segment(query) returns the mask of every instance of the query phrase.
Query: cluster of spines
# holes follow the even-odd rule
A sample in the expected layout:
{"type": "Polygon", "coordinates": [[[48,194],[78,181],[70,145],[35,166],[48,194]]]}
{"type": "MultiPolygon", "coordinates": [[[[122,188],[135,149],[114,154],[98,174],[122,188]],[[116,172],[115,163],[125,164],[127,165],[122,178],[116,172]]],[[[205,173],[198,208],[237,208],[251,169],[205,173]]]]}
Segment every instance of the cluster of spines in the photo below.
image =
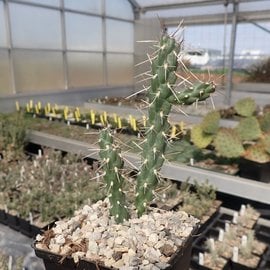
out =
{"type": "Polygon", "coordinates": [[[103,177],[106,183],[107,190],[110,203],[110,213],[115,219],[118,224],[129,218],[129,213],[126,205],[126,201],[125,194],[123,191],[124,179],[121,173],[123,169],[124,163],[121,154],[120,148],[113,144],[113,138],[109,129],[107,128],[101,131],[99,141],[100,150],[99,154],[102,160],[103,164],[103,168],[104,172],[103,177]]]}

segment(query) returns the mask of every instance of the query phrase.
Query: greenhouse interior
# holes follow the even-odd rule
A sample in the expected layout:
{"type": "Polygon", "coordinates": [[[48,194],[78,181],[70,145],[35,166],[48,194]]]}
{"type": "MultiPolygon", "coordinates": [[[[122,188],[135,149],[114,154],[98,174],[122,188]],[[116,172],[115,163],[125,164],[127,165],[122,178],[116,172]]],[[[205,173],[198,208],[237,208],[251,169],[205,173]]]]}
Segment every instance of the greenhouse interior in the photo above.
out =
{"type": "Polygon", "coordinates": [[[0,0],[0,270],[118,270],[156,270],[160,269],[183,270],[270,270],[270,0],[0,0]]]}

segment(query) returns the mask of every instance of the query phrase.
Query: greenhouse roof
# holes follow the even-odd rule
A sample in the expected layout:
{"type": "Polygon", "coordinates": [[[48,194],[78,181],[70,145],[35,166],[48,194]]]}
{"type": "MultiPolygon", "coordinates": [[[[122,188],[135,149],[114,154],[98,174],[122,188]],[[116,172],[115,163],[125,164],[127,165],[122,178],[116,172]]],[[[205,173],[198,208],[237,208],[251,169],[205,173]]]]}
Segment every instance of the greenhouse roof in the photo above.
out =
{"type": "MultiPolygon", "coordinates": [[[[270,0],[128,0],[133,6],[135,13],[142,18],[151,18],[158,17],[163,19],[167,25],[176,25],[180,18],[184,18],[186,24],[194,24],[201,23],[199,24],[223,23],[224,17],[220,15],[228,14],[228,20],[230,20],[230,15],[233,10],[233,3],[239,3],[239,14],[242,15],[242,20],[251,20],[255,21],[270,20],[270,0]]],[[[241,21],[241,16],[239,18],[241,21]]]]}

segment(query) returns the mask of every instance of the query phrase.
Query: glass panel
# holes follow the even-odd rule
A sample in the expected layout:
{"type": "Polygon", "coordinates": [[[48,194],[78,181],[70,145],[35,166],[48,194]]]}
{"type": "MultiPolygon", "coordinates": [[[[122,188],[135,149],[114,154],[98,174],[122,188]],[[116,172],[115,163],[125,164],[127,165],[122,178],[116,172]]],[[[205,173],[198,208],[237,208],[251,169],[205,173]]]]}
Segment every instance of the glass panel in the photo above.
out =
{"type": "MultiPolygon", "coordinates": [[[[223,54],[224,44],[224,29],[225,31],[224,25],[199,25],[197,26],[187,26],[184,31],[184,39],[185,49],[187,50],[206,49],[210,49],[219,50],[221,55],[223,54]]],[[[225,43],[227,50],[229,49],[230,36],[231,30],[231,26],[228,24],[226,32],[225,43]]],[[[169,30],[171,33],[175,31],[175,28],[169,30]]]]}
{"type": "Polygon", "coordinates": [[[264,0],[266,1],[259,1],[258,3],[258,1],[247,3],[240,3],[239,7],[239,11],[250,11],[265,10],[269,10],[270,8],[270,4],[269,0],[264,0]]]}
{"type": "Polygon", "coordinates": [[[108,84],[111,85],[122,85],[133,84],[133,55],[117,54],[107,54],[107,58],[108,78],[108,84]]]}
{"type": "Polygon", "coordinates": [[[128,52],[133,53],[134,49],[134,27],[132,23],[129,23],[121,21],[107,19],[106,22],[106,28],[107,34],[106,39],[107,47],[107,51],[118,52],[128,52]],[[116,33],[122,33],[118,35],[116,33]]]}
{"type": "Polygon", "coordinates": [[[67,54],[68,58],[68,63],[69,83],[69,87],[78,87],[91,86],[102,85],[104,84],[103,77],[103,55],[100,53],[84,53],[70,52],[67,54]]]}
{"type": "Polygon", "coordinates": [[[8,94],[12,94],[11,83],[10,67],[8,57],[8,51],[6,50],[0,50],[0,95],[8,94]]]}
{"type": "Polygon", "coordinates": [[[17,0],[17,1],[30,3],[39,4],[51,6],[54,6],[59,7],[60,5],[60,4],[59,0],[17,0]]]}
{"type": "Polygon", "coordinates": [[[126,0],[117,0],[117,4],[116,5],[115,1],[109,0],[105,0],[105,5],[106,15],[111,16],[118,18],[120,18],[132,20],[134,19],[134,15],[132,7],[130,3],[126,0]]]}
{"type": "Polygon", "coordinates": [[[27,48],[39,48],[58,49],[62,48],[61,32],[60,13],[59,11],[51,10],[43,8],[33,7],[17,4],[10,4],[11,21],[11,25],[13,45],[16,47],[27,48]]]}
{"type": "MultiPolygon", "coordinates": [[[[237,26],[237,30],[235,51],[234,68],[241,69],[249,69],[254,64],[259,63],[263,61],[269,57],[270,53],[270,49],[269,45],[270,41],[270,36],[268,32],[264,31],[256,26],[252,24],[248,23],[239,23],[237,26]]],[[[270,22],[254,22],[266,29],[270,29],[270,22]]]]}
{"type": "Polygon", "coordinates": [[[86,50],[101,51],[103,50],[102,41],[102,22],[101,18],[93,17],[88,16],[69,13],[66,13],[66,24],[67,44],[67,48],[72,50],[86,50]]]}
{"type": "Polygon", "coordinates": [[[16,85],[17,89],[21,92],[29,92],[47,90],[64,89],[64,83],[63,60],[62,53],[56,52],[51,52],[37,51],[33,52],[21,50],[16,50],[14,53],[14,72],[16,80],[16,85]]]}
{"type": "Polygon", "coordinates": [[[101,2],[103,1],[97,0],[65,0],[65,8],[76,10],[80,11],[93,13],[97,14],[101,14],[101,2]]]}
{"type": "Polygon", "coordinates": [[[4,8],[3,3],[4,2],[0,1],[0,47],[7,47],[7,41],[5,25],[4,8]]]}

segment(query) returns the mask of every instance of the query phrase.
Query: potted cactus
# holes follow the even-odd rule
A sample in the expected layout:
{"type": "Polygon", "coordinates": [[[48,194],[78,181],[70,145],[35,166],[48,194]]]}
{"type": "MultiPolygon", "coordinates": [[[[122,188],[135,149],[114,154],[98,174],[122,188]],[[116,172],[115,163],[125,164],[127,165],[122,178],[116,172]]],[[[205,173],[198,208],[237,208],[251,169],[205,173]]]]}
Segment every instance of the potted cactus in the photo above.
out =
{"type": "Polygon", "coordinates": [[[239,163],[240,176],[266,182],[270,181],[269,175],[270,171],[270,113],[266,113],[258,116],[254,116],[256,105],[254,100],[250,98],[246,98],[238,101],[235,105],[235,109],[238,115],[243,116],[235,128],[231,128],[219,127],[220,114],[218,111],[214,111],[207,114],[201,123],[193,127],[191,131],[191,139],[195,145],[201,148],[205,148],[211,145],[215,148],[216,155],[222,157],[229,159],[238,159],[239,163]]]}
{"type": "Polygon", "coordinates": [[[75,214],[70,220],[57,222],[53,229],[38,236],[34,246],[37,255],[43,258],[47,269],[73,269],[83,267],[90,269],[153,269],[188,269],[191,252],[191,243],[192,235],[197,226],[198,220],[182,211],[176,212],[167,211],[156,208],[149,208],[149,203],[152,199],[154,190],[158,184],[160,176],[159,171],[165,159],[164,154],[166,148],[168,131],[170,127],[167,119],[173,103],[188,104],[207,99],[215,90],[215,85],[211,83],[201,83],[186,88],[179,92],[174,89],[177,78],[178,57],[182,45],[176,41],[174,37],[164,33],[161,37],[157,52],[151,56],[151,67],[152,75],[151,84],[148,88],[149,107],[144,144],[142,148],[142,163],[137,173],[134,197],[134,205],[127,204],[124,190],[123,161],[121,153],[121,149],[114,143],[112,134],[108,128],[101,131],[99,140],[101,163],[103,174],[107,189],[108,198],[91,206],[86,206],[75,214]],[[68,260],[70,255],[74,260],[68,260]]]}

